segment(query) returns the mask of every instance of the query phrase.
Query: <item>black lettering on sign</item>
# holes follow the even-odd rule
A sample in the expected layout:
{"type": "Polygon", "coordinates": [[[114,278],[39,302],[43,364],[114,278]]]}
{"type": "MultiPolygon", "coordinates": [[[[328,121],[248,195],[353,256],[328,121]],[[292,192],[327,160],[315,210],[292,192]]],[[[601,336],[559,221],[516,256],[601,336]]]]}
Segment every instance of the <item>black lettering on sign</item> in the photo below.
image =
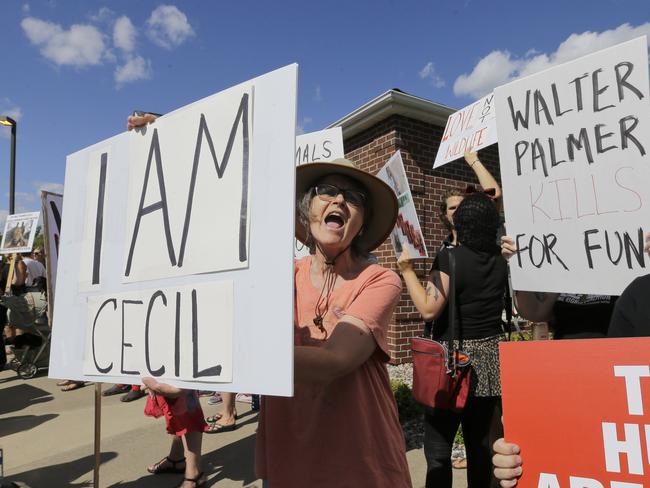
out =
{"type": "Polygon", "coordinates": [[[99,284],[100,274],[101,254],[101,250],[103,230],[103,220],[105,193],[107,166],[107,153],[102,153],[100,165],[100,173],[98,193],[98,197],[95,226],[95,234],[93,260],[92,284],[99,284]]]}
{"type": "Polygon", "coordinates": [[[180,374],[180,329],[181,301],[181,293],[176,291],[176,303],[175,326],[174,343],[175,347],[174,364],[174,373],[177,378],[180,374]]]}
{"type": "Polygon", "coordinates": [[[139,300],[122,300],[122,315],[121,330],[122,334],[121,339],[122,346],[121,347],[121,366],[120,370],[122,374],[135,375],[140,375],[140,371],[130,371],[124,369],[124,349],[133,347],[131,343],[124,343],[125,331],[125,309],[127,304],[141,305],[144,303],[139,300]]]}
{"type": "Polygon", "coordinates": [[[142,217],[159,210],[162,210],[162,215],[166,241],[170,262],[172,266],[176,266],[176,259],[171,236],[167,200],[164,180],[162,160],[157,129],[154,129],[153,135],[146,167],[140,202],[132,236],[125,272],[125,276],[129,276],[132,264],[133,255],[137,239],[142,217]],[[152,160],[155,157],[156,170],[160,195],[161,200],[146,207],[144,205],[145,198],[149,180],[152,160]]]}
{"type": "Polygon", "coordinates": [[[623,101],[624,97],[624,93],[623,89],[626,88],[631,91],[637,96],[639,100],[643,99],[643,95],[641,91],[633,85],[627,82],[628,77],[630,76],[634,68],[633,64],[629,62],[622,62],[615,65],[614,69],[615,69],[618,92],[619,101],[623,101]],[[626,71],[622,76],[621,71],[624,67],[626,71]]]}
{"type": "Polygon", "coordinates": [[[243,143],[242,170],[242,193],[240,211],[239,246],[239,259],[241,263],[247,260],[247,246],[246,241],[249,155],[248,101],[248,94],[243,94],[237,114],[233,123],[221,164],[216,155],[212,139],[204,115],[201,115],[194,156],[183,231],[178,260],[178,267],[182,267],[189,229],[193,201],[201,149],[204,137],[205,137],[214,163],[218,178],[222,178],[228,165],[238,127],[241,122],[243,143]]]}
{"type": "Polygon", "coordinates": [[[220,376],[222,368],[222,366],[220,365],[213,366],[199,371],[198,366],[198,327],[199,327],[197,315],[198,314],[197,307],[197,297],[196,290],[193,289],[191,294],[192,302],[192,335],[193,357],[193,378],[209,376],[220,376]]]}
{"type": "Polygon", "coordinates": [[[59,210],[54,201],[50,201],[49,203],[56,225],[56,232],[54,232],[55,248],[57,259],[59,254],[59,237],[61,229],[61,216],[59,210]]]}
{"type": "Polygon", "coordinates": [[[91,343],[92,349],[93,359],[96,369],[101,373],[105,374],[111,371],[113,367],[112,361],[107,367],[103,368],[98,364],[96,355],[95,340],[95,331],[98,318],[103,309],[107,304],[112,303],[115,311],[117,308],[117,303],[116,299],[112,298],[104,301],[97,311],[95,318],[93,322],[92,335],[92,339],[91,343]]]}
{"type": "Polygon", "coordinates": [[[149,302],[145,323],[145,358],[147,370],[151,376],[156,377],[162,376],[165,372],[165,365],[162,366],[156,370],[152,370],[150,359],[149,334],[150,322],[150,318],[154,303],[157,298],[160,297],[164,305],[167,306],[167,301],[166,297],[162,291],[158,289],[152,296],[149,302]]]}
{"type": "Polygon", "coordinates": [[[530,103],[530,90],[526,90],[525,116],[518,110],[515,111],[511,95],[507,97],[508,103],[513,124],[515,130],[518,131],[519,129],[519,125],[528,130],[529,113],[530,103]]]}

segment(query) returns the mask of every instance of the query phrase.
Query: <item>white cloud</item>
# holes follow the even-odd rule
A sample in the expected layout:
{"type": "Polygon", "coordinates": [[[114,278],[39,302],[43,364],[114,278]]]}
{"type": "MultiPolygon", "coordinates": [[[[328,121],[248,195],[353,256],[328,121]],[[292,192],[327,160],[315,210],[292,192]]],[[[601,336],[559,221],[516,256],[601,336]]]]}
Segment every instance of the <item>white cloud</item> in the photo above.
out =
{"type": "Polygon", "coordinates": [[[126,83],[144,79],[148,79],[152,76],[151,62],[140,56],[135,56],[129,58],[125,64],[117,67],[114,74],[114,78],[118,86],[126,83]]]}
{"type": "Polygon", "coordinates": [[[310,117],[303,117],[302,122],[299,122],[296,126],[296,135],[301,135],[305,133],[306,132],[305,127],[307,125],[311,124],[314,120],[310,117]]]}
{"type": "Polygon", "coordinates": [[[33,181],[32,184],[35,189],[36,187],[38,197],[40,200],[40,191],[43,190],[48,191],[54,193],[63,194],[64,184],[56,182],[51,182],[33,181]]]}
{"type": "Polygon", "coordinates": [[[418,73],[421,79],[428,79],[432,85],[436,88],[441,88],[446,85],[445,81],[436,73],[434,63],[429,61],[418,73]]]}
{"type": "Polygon", "coordinates": [[[506,50],[494,50],[477,63],[470,74],[460,75],[456,80],[453,88],[455,95],[460,96],[467,95],[478,98],[490,92],[496,87],[521,76],[526,76],[585,55],[643,35],[650,35],[650,21],[635,27],[627,23],[616,28],[601,32],[592,32],[588,31],[580,34],[572,34],[551,53],[544,53],[531,49],[521,58],[516,57],[506,50]]]}
{"type": "Polygon", "coordinates": [[[96,22],[112,22],[112,20],[115,16],[115,14],[110,8],[106,7],[101,7],[97,12],[88,16],[91,21],[96,22]]]}
{"type": "Polygon", "coordinates": [[[32,17],[26,17],[21,23],[23,30],[31,43],[39,47],[42,55],[58,65],[68,65],[78,67],[101,64],[102,58],[105,52],[104,36],[96,27],[89,25],[76,24],[71,26],[69,30],[63,29],[60,25],[32,17]]]}
{"type": "Polygon", "coordinates": [[[22,5],[22,12],[26,14],[28,14],[30,11],[30,5],[27,3],[26,3],[22,5]]]}
{"type": "Polygon", "coordinates": [[[153,42],[166,49],[170,49],[181,44],[190,37],[195,35],[194,31],[188,21],[186,15],[175,6],[171,5],[160,5],[153,11],[146,23],[148,27],[147,33],[149,37],[153,42]]]}
{"type": "Polygon", "coordinates": [[[313,100],[317,102],[321,102],[323,100],[321,91],[321,87],[320,85],[316,85],[314,94],[313,99],[313,100]]]}
{"type": "Polygon", "coordinates": [[[126,16],[122,16],[115,21],[113,32],[113,42],[115,46],[125,52],[130,53],[135,49],[135,44],[137,32],[131,20],[126,16]]]}

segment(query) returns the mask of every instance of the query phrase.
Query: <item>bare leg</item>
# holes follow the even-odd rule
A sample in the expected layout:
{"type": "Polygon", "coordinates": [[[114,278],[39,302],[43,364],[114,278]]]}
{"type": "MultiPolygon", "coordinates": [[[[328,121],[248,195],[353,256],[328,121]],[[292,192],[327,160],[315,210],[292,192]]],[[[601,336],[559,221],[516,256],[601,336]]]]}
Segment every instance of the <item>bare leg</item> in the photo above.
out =
{"type": "MultiPolygon", "coordinates": [[[[202,432],[189,432],[182,437],[186,461],[185,478],[199,481],[198,478],[202,474],[201,467],[201,456],[202,432]]],[[[185,481],[181,486],[185,488],[194,488],[198,485],[189,481],[185,481]]]]}
{"type": "Polygon", "coordinates": [[[157,463],[148,467],[147,470],[151,473],[155,473],[158,469],[177,468],[182,468],[185,462],[184,457],[185,455],[183,442],[180,436],[174,436],[170,448],[168,458],[164,458],[157,463]],[[169,459],[176,462],[175,464],[169,461],[169,459]]]}
{"type": "Polygon", "coordinates": [[[235,401],[236,393],[222,393],[223,405],[222,416],[218,423],[226,426],[234,424],[236,422],[235,415],[236,417],[235,408],[235,401]]]}

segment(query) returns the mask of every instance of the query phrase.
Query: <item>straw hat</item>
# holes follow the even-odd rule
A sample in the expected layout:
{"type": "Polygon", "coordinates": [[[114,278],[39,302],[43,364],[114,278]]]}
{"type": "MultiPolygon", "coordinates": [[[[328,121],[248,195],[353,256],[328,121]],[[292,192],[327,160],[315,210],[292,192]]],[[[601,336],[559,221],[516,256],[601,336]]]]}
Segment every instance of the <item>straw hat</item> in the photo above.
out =
{"type": "MultiPolygon", "coordinates": [[[[303,164],[296,168],[296,202],[322,178],[329,175],[341,175],[355,180],[364,187],[368,198],[366,208],[371,210],[371,219],[364,224],[363,232],[358,238],[359,246],[369,253],[383,243],[393,230],[396,222],[398,211],[398,205],[396,195],[389,185],[380,179],[362,170],[358,169],[352,161],[342,158],[329,162],[323,162],[303,164]]],[[[296,214],[296,223],[295,228],[296,238],[304,243],[307,235],[307,231],[296,214]]]]}

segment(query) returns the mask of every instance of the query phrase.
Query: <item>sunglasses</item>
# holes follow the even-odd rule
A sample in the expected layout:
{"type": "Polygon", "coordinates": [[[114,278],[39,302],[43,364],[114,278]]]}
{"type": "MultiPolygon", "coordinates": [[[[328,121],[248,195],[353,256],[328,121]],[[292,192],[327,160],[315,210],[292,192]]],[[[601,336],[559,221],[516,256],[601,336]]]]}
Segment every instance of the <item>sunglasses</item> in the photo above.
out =
{"type": "Polygon", "coordinates": [[[352,189],[345,189],[329,184],[320,184],[315,187],[315,192],[322,201],[332,201],[340,194],[342,194],[346,202],[356,207],[361,207],[365,205],[367,199],[366,194],[361,191],[352,189]]]}

